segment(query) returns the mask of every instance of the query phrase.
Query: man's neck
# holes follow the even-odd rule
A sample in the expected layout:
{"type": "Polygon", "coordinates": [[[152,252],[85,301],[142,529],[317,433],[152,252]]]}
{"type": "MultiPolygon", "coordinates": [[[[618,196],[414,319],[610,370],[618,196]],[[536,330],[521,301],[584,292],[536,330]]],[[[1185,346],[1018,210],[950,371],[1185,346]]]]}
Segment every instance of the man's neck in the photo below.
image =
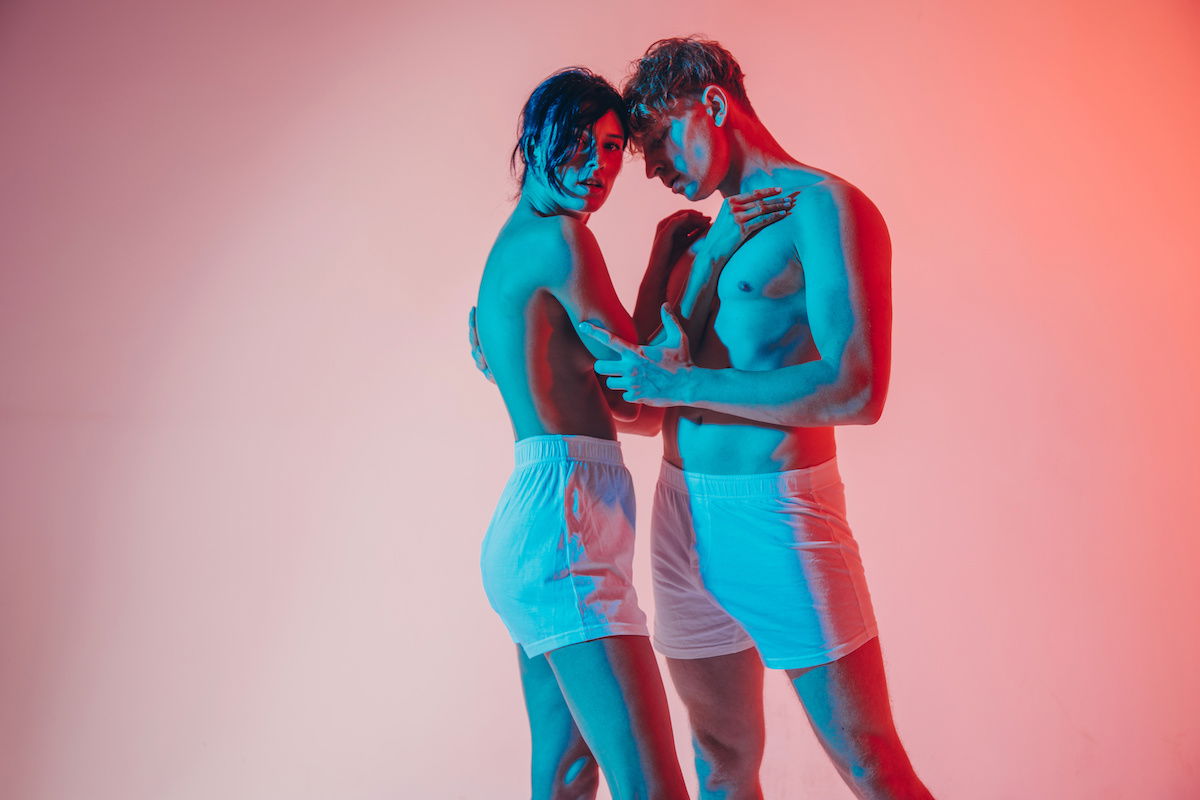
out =
{"type": "Polygon", "coordinates": [[[779,169],[804,166],[787,154],[761,122],[756,119],[746,119],[734,127],[730,134],[730,162],[728,172],[718,187],[720,194],[725,197],[771,186],[771,174],[779,169]]]}

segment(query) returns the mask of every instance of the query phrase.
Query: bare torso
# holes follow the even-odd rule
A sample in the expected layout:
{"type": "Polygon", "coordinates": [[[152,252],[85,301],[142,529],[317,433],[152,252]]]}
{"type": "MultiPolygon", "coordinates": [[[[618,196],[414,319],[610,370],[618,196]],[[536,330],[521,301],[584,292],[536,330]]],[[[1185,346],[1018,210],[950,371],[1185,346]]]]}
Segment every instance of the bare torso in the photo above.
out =
{"type": "Polygon", "coordinates": [[[501,231],[489,255],[481,281],[477,305],[477,325],[480,342],[503,399],[517,440],[544,434],[584,435],[615,440],[615,425],[593,368],[594,358],[580,340],[566,311],[548,287],[554,278],[537,256],[554,237],[561,237],[565,221],[556,217],[531,217],[515,212],[501,231]]]}
{"type": "MultiPolygon", "coordinates": [[[[789,218],[764,228],[736,252],[722,270],[717,287],[717,295],[702,338],[692,346],[692,356],[697,366],[713,368],[731,367],[751,371],[769,370],[815,360],[820,357],[808,324],[805,290],[805,269],[795,243],[804,236],[798,219],[789,218]]],[[[803,468],[831,459],[836,453],[833,427],[790,427],[755,421],[698,408],[669,407],[663,425],[664,457],[670,462],[689,471],[724,474],[751,474],[803,468]]],[[[839,179],[809,168],[777,171],[771,175],[771,184],[783,187],[783,192],[802,191],[822,181],[839,179]]]]}

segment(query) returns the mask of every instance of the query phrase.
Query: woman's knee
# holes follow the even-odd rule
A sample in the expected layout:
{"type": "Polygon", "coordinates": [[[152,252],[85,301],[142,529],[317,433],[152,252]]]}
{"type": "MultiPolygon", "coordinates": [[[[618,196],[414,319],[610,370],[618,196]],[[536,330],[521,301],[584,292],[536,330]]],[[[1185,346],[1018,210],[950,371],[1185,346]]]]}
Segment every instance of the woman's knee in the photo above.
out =
{"type": "Polygon", "coordinates": [[[585,747],[575,748],[556,757],[535,758],[533,766],[533,800],[592,800],[596,797],[600,776],[598,766],[590,751],[585,747]]]}

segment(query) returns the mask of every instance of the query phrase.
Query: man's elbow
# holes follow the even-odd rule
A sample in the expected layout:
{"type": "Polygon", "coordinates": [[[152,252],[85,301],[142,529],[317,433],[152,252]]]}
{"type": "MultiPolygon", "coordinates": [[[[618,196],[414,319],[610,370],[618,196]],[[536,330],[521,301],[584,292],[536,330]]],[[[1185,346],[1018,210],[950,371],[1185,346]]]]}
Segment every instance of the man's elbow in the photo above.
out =
{"type": "Polygon", "coordinates": [[[870,405],[861,410],[854,420],[852,424],[863,425],[872,425],[879,421],[882,414],[882,405],[870,405]]]}
{"type": "Polygon", "coordinates": [[[873,425],[881,418],[886,396],[886,389],[877,385],[874,381],[867,381],[856,394],[856,410],[851,424],[864,425],[873,425]]]}
{"type": "Polygon", "coordinates": [[[847,385],[843,384],[840,394],[842,398],[834,424],[849,425],[872,425],[880,419],[883,409],[886,390],[868,374],[860,374],[847,385]]]}

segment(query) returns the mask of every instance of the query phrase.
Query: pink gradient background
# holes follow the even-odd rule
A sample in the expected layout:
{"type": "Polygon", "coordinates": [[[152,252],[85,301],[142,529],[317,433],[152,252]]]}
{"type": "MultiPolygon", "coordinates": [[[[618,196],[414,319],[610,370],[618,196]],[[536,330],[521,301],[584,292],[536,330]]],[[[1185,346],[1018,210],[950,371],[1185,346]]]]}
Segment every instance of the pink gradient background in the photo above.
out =
{"type": "MultiPolygon", "coordinates": [[[[0,9],[0,205],[0,795],[9,800],[210,800],[214,798],[522,798],[527,742],[511,645],[479,588],[477,546],[512,460],[510,435],[496,392],[473,372],[463,324],[484,258],[514,189],[505,165],[526,93],[553,68],[582,62],[616,79],[654,38],[699,30],[721,40],[741,59],[759,113],[793,154],[860,184],[889,219],[895,250],[895,357],[890,404],[880,424],[841,433],[841,467],[877,608],[900,731],[924,779],[941,798],[1195,798],[1200,754],[1200,518],[1197,417],[1200,262],[1200,10],[1193,2],[559,3],[76,2],[13,0],[0,9]]],[[[767,797],[848,798],[780,676],[768,679],[767,797]]],[[[631,304],[655,222],[680,204],[631,162],[594,224],[622,297],[631,304]]],[[[658,441],[626,440],[646,526],[658,441]]],[[[649,601],[644,540],[637,576],[649,601]]],[[[676,732],[687,759],[684,719],[676,704],[676,732]]]]}

